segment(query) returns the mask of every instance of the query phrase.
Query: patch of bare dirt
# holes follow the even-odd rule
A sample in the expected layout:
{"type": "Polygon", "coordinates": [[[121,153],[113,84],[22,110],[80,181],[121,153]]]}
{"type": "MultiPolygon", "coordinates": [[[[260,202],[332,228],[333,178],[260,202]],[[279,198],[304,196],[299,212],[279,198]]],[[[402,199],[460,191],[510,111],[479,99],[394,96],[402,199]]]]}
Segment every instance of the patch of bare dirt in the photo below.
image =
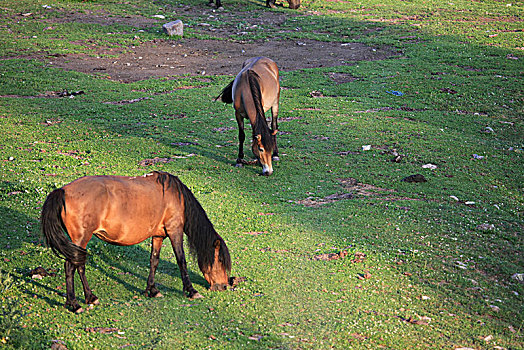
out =
{"type": "Polygon", "coordinates": [[[374,198],[386,201],[407,200],[418,200],[412,198],[399,196],[395,195],[396,190],[382,188],[369,184],[359,183],[355,178],[349,178],[345,179],[339,179],[341,185],[346,192],[332,194],[322,198],[316,197],[308,197],[302,200],[295,201],[297,203],[309,207],[319,207],[325,204],[336,202],[336,201],[366,197],[370,198],[374,198]]]}
{"type": "MultiPolygon", "coordinates": [[[[320,260],[325,261],[336,260],[340,259],[345,258],[349,255],[348,254],[347,250],[343,250],[337,253],[329,253],[317,255],[312,258],[312,260],[320,260]]],[[[360,263],[364,262],[366,258],[366,254],[361,252],[356,252],[351,260],[352,263],[360,263]]]]}
{"type": "MultiPolygon", "coordinates": [[[[244,43],[220,40],[202,40],[191,38],[176,40],[156,40],[131,49],[131,51],[119,54],[117,58],[99,56],[95,57],[84,55],[70,55],[54,57],[48,61],[50,66],[92,74],[102,74],[113,80],[125,82],[133,82],[151,78],[187,75],[235,75],[240,69],[244,61],[250,57],[265,56],[272,58],[282,71],[291,71],[307,68],[330,67],[354,64],[362,60],[378,60],[393,56],[395,53],[387,49],[375,49],[359,43],[344,44],[333,42],[321,42],[313,40],[289,41],[273,41],[254,43],[244,43]]],[[[349,81],[350,78],[340,75],[334,75],[333,80],[338,83],[349,81]]]]}
{"type": "MultiPolygon", "coordinates": [[[[261,11],[255,11],[248,16],[231,8],[221,12],[207,7],[180,5],[166,7],[166,11],[174,11],[183,18],[191,18],[202,22],[192,26],[193,31],[216,38],[221,40],[203,40],[192,38],[155,40],[133,47],[99,47],[88,39],[77,44],[95,48],[95,55],[66,55],[45,58],[49,66],[92,74],[98,74],[113,80],[124,82],[133,82],[151,78],[164,77],[174,77],[182,75],[235,75],[248,57],[266,56],[272,58],[282,71],[291,71],[306,68],[331,67],[354,64],[359,61],[368,60],[379,60],[394,56],[398,56],[398,52],[388,48],[374,48],[358,43],[323,42],[305,39],[289,40],[276,40],[272,39],[246,43],[232,40],[231,35],[261,29],[267,31],[270,37],[281,31],[290,30],[281,26],[291,17],[304,16],[294,11],[284,13],[265,10],[261,5],[261,11]]],[[[134,15],[126,16],[110,15],[102,9],[85,13],[75,12],[65,12],[47,22],[52,27],[54,23],[75,22],[107,26],[116,24],[144,30],[160,29],[168,21],[134,15]]],[[[331,73],[330,76],[336,84],[353,81],[351,76],[339,73],[331,73]]]]}

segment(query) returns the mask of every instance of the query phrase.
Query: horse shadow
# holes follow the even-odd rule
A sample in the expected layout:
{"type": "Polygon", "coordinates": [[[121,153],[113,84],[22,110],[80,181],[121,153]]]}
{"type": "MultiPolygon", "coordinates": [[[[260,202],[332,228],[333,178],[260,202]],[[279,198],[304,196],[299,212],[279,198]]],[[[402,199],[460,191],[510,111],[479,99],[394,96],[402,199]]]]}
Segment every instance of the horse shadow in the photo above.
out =
{"type": "MultiPolygon", "coordinates": [[[[97,239],[88,244],[88,260],[86,264],[86,275],[89,280],[89,273],[96,269],[109,278],[133,293],[142,294],[146,287],[150,263],[150,252],[139,245],[128,246],[124,247],[113,245],[109,245],[97,239]],[[138,287],[121,277],[125,275],[130,276],[143,282],[143,288],[138,287]],[[139,266],[147,266],[147,271],[137,271],[121,261],[130,261],[139,266]],[[104,264],[97,264],[98,260],[104,261],[104,264]]],[[[160,261],[155,276],[155,283],[158,289],[162,292],[168,292],[172,294],[184,295],[183,290],[158,282],[158,274],[168,274],[174,278],[180,278],[180,271],[177,263],[173,263],[164,257],[169,255],[170,246],[163,246],[160,257],[160,261]]],[[[205,289],[209,287],[208,282],[198,273],[192,270],[188,269],[188,273],[192,283],[200,288],[205,289]]],[[[93,285],[93,289],[96,289],[96,285],[93,285]]],[[[102,299],[104,295],[99,295],[102,299]]]]}

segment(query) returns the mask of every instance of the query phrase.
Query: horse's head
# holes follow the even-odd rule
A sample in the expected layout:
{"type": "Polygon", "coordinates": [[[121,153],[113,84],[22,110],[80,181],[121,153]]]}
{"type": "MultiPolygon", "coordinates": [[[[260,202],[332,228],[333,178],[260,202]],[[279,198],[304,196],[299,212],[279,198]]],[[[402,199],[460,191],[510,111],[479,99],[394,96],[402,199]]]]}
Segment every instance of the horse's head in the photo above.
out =
{"type": "MultiPolygon", "coordinates": [[[[224,255],[224,251],[228,252],[224,242],[218,239],[214,243],[215,250],[214,255],[214,261],[212,265],[206,269],[202,269],[204,277],[210,285],[210,290],[215,291],[219,291],[226,290],[229,283],[228,272],[228,266],[221,255],[224,255]],[[222,252],[221,250],[221,244],[224,245],[222,252]]],[[[227,259],[229,259],[229,253],[227,253],[227,259]]]]}
{"type": "Polygon", "coordinates": [[[273,173],[272,158],[273,152],[275,148],[275,136],[278,131],[272,131],[270,136],[263,140],[261,135],[257,134],[253,140],[252,147],[252,151],[253,153],[260,163],[262,167],[262,175],[268,176],[273,173]]]}

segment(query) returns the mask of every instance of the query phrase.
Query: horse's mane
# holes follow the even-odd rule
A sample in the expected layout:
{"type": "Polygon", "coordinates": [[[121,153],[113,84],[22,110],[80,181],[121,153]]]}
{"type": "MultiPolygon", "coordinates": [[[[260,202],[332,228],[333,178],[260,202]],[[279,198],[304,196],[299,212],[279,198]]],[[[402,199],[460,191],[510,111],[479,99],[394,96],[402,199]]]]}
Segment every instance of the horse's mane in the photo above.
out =
{"type": "Polygon", "coordinates": [[[251,92],[255,106],[256,112],[256,118],[255,123],[253,126],[253,134],[255,135],[260,134],[263,145],[265,149],[272,150],[275,148],[275,141],[267,124],[267,123],[262,103],[262,96],[260,84],[260,77],[254,70],[248,69],[247,74],[251,92]]]}
{"type": "Polygon", "coordinates": [[[185,216],[184,231],[188,239],[190,251],[196,258],[199,266],[201,270],[206,271],[213,265],[215,257],[215,244],[218,239],[220,241],[219,260],[228,272],[231,270],[231,261],[228,249],[223,239],[216,231],[204,210],[189,188],[180,181],[179,178],[166,172],[154,171],[157,176],[157,182],[163,186],[164,191],[169,190],[175,191],[184,198],[185,210],[185,216]]]}

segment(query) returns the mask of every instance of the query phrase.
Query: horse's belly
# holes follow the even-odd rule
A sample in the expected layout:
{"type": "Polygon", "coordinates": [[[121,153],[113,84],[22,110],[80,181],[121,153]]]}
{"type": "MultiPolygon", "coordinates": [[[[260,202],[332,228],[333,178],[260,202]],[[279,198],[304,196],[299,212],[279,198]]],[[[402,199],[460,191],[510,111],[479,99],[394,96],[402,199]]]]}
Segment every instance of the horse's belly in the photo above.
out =
{"type": "Polygon", "coordinates": [[[112,244],[125,246],[137,244],[153,236],[165,236],[165,231],[158,225],[141,225],[134,222],[118,224],[112,222],[98,228],[94,233],[95,236],[104,241],[112,244]]]}

